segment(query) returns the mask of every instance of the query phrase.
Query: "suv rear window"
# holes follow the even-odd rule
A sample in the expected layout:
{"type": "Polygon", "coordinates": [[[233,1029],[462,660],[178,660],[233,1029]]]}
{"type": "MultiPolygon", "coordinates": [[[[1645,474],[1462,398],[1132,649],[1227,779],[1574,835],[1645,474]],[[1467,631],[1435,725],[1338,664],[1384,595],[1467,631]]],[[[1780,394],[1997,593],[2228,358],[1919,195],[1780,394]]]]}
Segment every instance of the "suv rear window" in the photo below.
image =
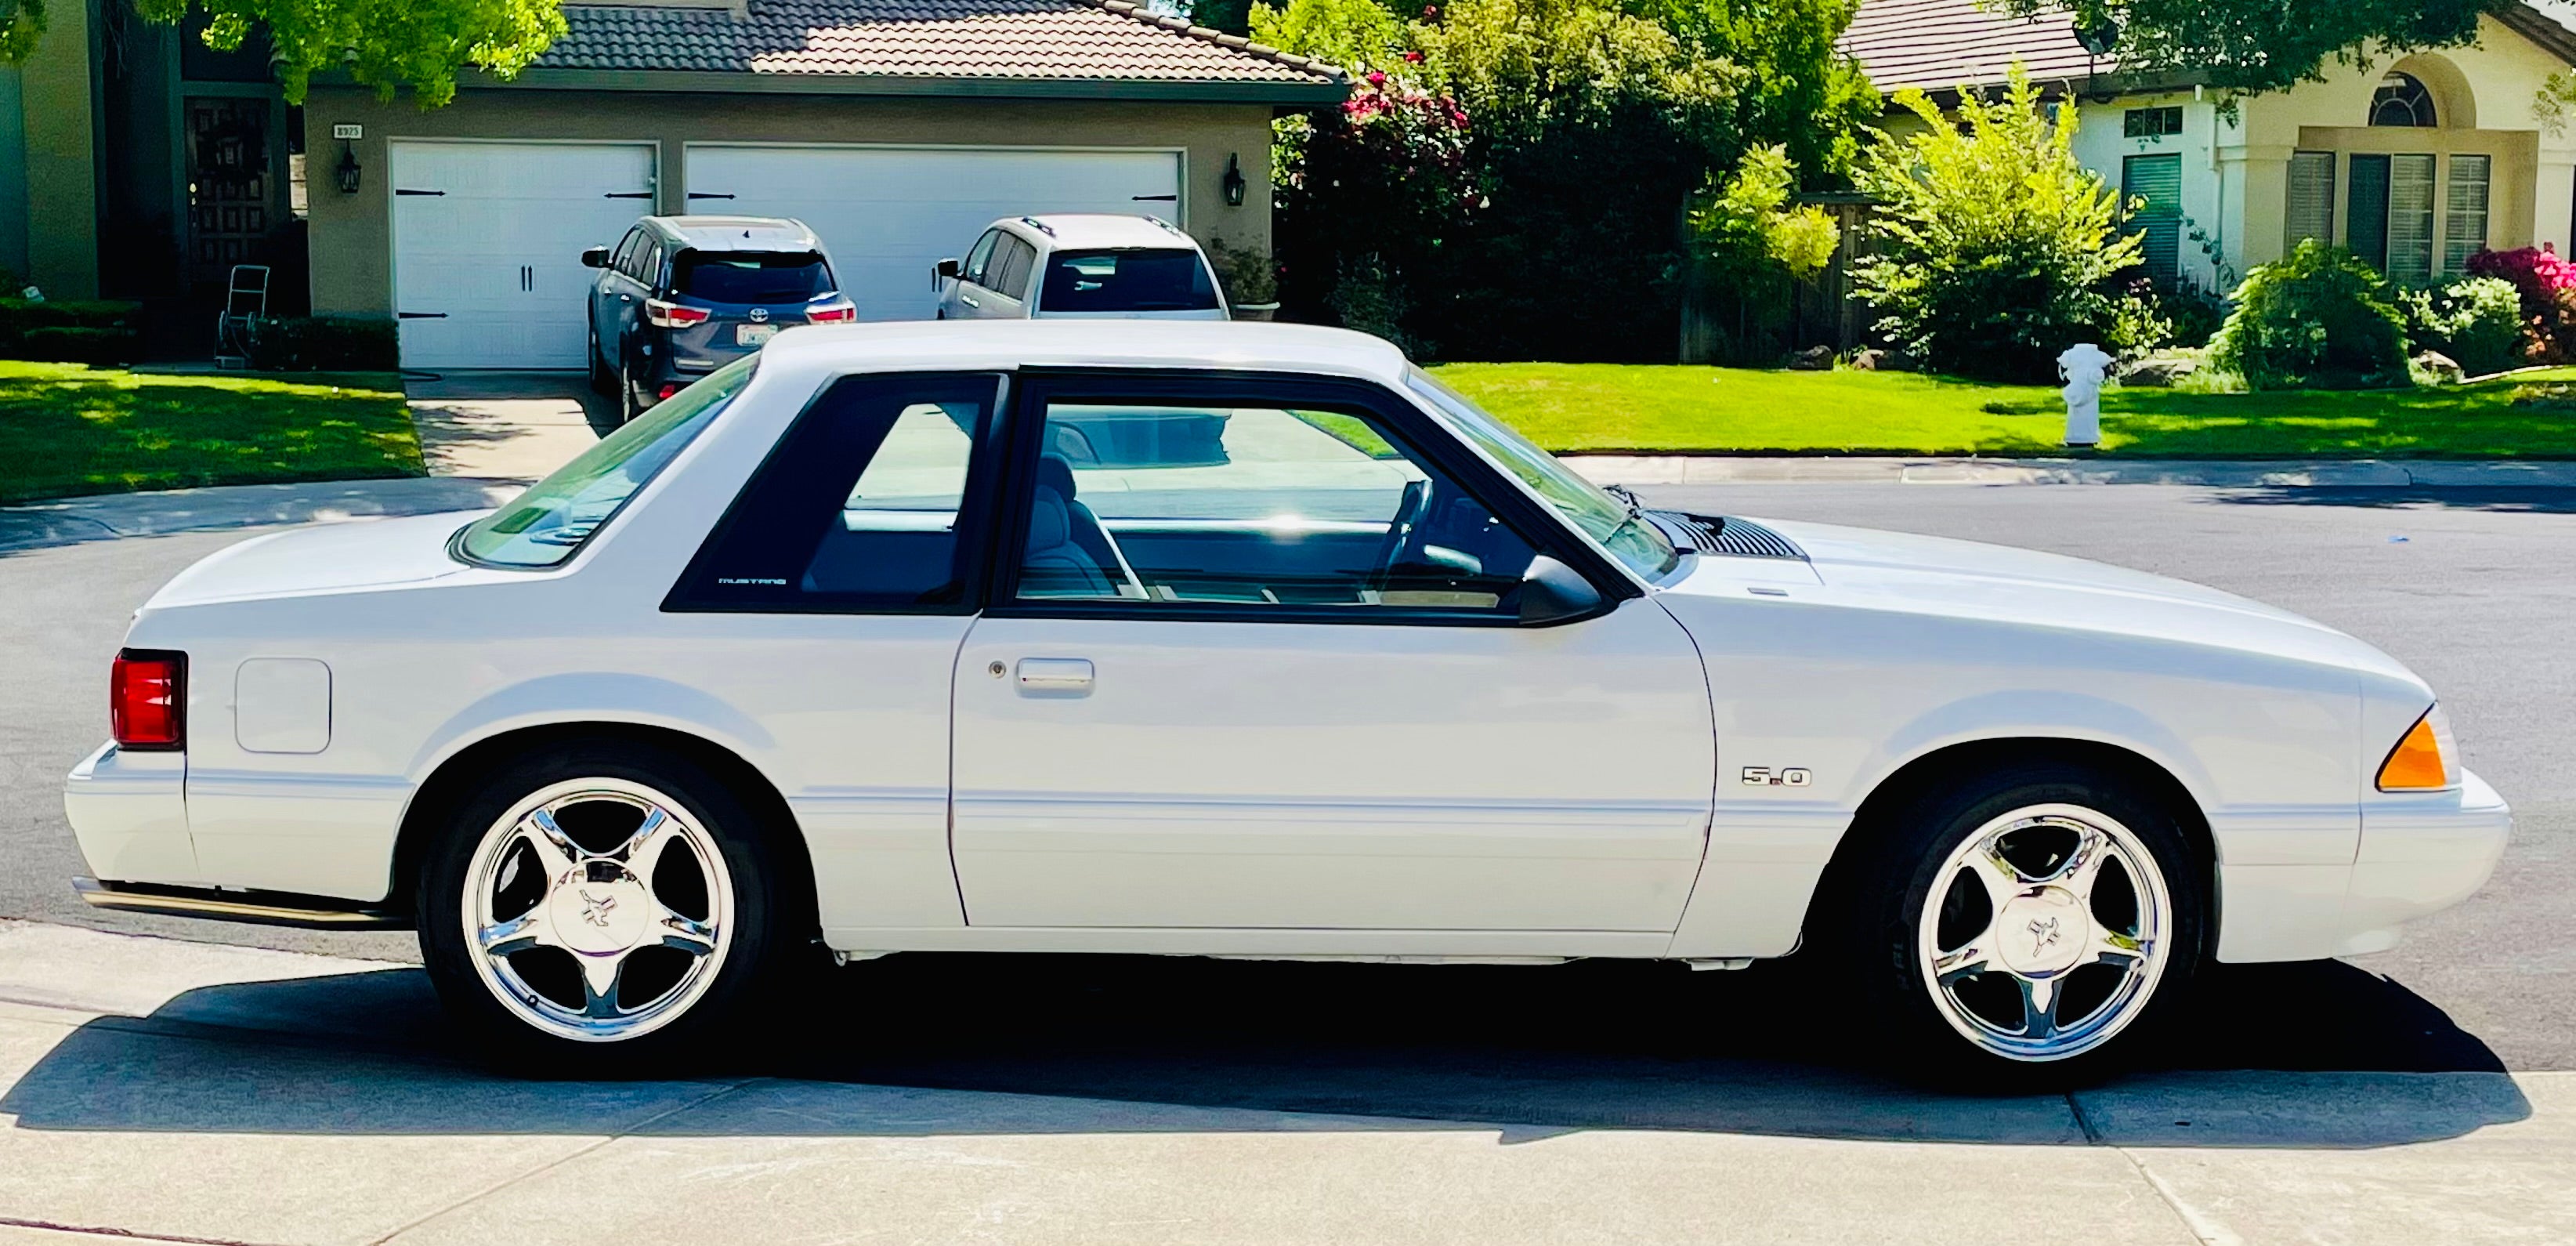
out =
{"type": "Polygon", "coordinates": [[[677,293],[712,302],[741,304],[806,302],[836,292],[823,256],[809,252],[704,252],[683,250],[673,262],[673,288],[677,293]]]}
{"type": "Polygon", "coordinates": [[[1176,249],[1059,250],[1048,259],[1040,309],[1055,312],[1124,312],[1212,310],[1219,306],[1217,292],[1197,251],[1176,249]]]}

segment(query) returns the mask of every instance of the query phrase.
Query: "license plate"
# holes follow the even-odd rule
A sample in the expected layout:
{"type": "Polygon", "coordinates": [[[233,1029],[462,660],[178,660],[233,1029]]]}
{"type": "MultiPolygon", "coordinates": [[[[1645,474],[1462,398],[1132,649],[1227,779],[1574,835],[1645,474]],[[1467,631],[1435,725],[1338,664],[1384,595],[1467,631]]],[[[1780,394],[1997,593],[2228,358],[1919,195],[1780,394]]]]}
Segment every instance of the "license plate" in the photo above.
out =
{"type": "Polygon", "coordinates": [[[771,324],[745,324],[737,326],[736,339],[738,345],[757,345],[765,342],[776,334],[778,326],[771,324]]]}

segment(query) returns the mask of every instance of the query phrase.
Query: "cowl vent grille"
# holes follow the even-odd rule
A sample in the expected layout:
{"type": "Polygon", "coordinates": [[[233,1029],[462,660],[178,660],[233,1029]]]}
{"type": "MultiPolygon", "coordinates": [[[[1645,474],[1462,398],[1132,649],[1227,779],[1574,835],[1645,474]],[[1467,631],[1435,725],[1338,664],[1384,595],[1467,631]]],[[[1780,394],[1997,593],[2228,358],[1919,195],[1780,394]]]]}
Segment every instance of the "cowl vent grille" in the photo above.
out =
{"type": "Polygon", "coordinates": [[[1768,528],[1741,518],[1701,516],[1675,512],[1658,512],[1657,516],[1678,533],[1689,546],[1702,553],[1732,556],[1805,560],[1805,553],[1787,538],[1768,528]]]}

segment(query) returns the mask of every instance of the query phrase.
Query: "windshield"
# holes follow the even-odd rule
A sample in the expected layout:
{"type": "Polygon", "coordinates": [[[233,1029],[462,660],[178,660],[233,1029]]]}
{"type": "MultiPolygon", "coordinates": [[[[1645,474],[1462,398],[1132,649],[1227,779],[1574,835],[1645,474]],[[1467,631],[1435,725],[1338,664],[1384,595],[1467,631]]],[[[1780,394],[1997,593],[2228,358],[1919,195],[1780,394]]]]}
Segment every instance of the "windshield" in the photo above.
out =
{"type": "Polygon", "coordinates": [[[732,363],[689,386],[604,439],[499,510],[462,530],[456,548],[467,561],[499,567],[540,568],[560,565],[705,428],[751,377],[757,354],[732,363]]]}
{"type": "Polygon", "coordinates": [[[809,252],[719,252],[683,251],[673,262],[673,288],[679,293],[710,302],[742,304],[807,302],[835,292],[831,277],[822,256],[809,252]]]}
{"type": "Polygon", "coordinates": [[[1417,368],[1408,369],[1408,384],[1446,415],[1450,424],[1496,464],[1518,477],[1549,504],[1641,576],[1652,579],[1671,571],[1679,560],[1679,552],[1654,524],[1645,521],[1633,507],[1602,490],[1446,385],[1417,368]]]}
{"type": "Polygon", "coordinates": [[[1219,307],[1215,288],[1197,251],[1188,249],[1121,249],[1055,252],[1049,259],[1043,286],[1041,309],[1052,312],[1125,312],[1211,310],[1219,307]]]}

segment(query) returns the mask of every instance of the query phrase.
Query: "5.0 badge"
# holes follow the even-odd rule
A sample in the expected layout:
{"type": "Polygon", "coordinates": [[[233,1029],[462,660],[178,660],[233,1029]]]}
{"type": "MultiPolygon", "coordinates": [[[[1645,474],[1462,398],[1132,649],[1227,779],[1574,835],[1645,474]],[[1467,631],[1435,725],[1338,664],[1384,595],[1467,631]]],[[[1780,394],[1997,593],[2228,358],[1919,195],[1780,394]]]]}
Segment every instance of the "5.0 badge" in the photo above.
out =
{"type": "Polygon", "coordinates": [[[1748,786],[1777,786],[1804,787],[1811,785],[1812,777],[1810,769],[1799,767],[1773,768],[1769,767],[1749,766],[1741,770],[1741,782],[1748,786]]]}

